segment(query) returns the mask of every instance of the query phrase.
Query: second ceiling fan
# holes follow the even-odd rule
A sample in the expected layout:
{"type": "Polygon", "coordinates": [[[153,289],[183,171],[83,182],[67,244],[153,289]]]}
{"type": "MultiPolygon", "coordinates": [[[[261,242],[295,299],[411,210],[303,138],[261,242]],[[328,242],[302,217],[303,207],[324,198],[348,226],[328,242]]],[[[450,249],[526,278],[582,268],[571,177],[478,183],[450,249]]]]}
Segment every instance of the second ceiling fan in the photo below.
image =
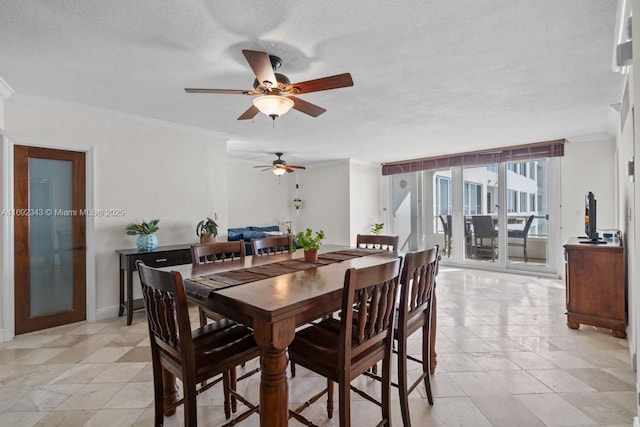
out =
{"type": "Polygon", "coordinates": [[[267,165],[255,166],[253,168],[263,168],[262,172],[263,171],[271,170],[275,175],[280,176],[287,172],[291,173],[296,169],[304,170],[307,167],[298,165],[287,165],[286,161],[281,159],[284,153],[278,152],[274,153],[278,158],[272,162],[272,166],[267,165]]]}
{"type": "Polygon", "coordinates": [[[244,112],[237,120],[253,119],[260,111],[274,119],[285,113],[292,108],[314,117],[321,115],[326,109],[301,99],[295,95],[353,86],[353,81],[349,73],[340,74],[292,84],[286,75],[274,72],[280,67],[282,62],[280,58],[260,51],[242,50],[244,55],[256,77],[252,90],[219,89],[185,88],[186,93],[235,94],[256,96],[251,107],[244,112]]]}

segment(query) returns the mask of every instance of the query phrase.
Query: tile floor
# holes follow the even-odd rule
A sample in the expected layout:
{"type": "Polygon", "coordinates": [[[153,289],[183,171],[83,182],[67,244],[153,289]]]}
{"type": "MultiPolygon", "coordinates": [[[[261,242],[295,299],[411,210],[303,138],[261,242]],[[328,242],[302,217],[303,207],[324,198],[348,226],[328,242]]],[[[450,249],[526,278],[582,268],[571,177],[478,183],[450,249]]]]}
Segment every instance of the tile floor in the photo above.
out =
{"type": "MultiPolygon", "coordinates": [[[[422,386],[412,394],[411,411],[414,426],[632,426],[636,410],[635,391],[636,375],[630,368],[627,340],[614,338],[605,330],[582,326],[578,331],[565,326],[563,281],[557,280],[441,267],[438,282],[438,367],[431,380],[436,404],[428,406],[422,386]]],[[[19,336],[13,341],[0,344],[0,427],[55,426],[153,426],[153,395],[146,324],[143,312],[136,312],[133,326],[126,327],[124,317],[93,323],[79,323],[19,336]]],[[[220,391],[216,386],[198,398],[200,425],[220,425],[224,421],[220,391]]],[[[291,405],[303,401],[325,382],[299,367],[297,375],[290,383],[291,405]]],[[[352,407],[352,419],[355,426],[374,426],[378,409],[354,395],[352,407]]],[[[336,426],[335,420],[327,420],[324,404],[317,402],[304,413],[320,426],[336,426]]],[[[258,375],[244,382],[244,390],[251,400],[258,401],[258,375]]],[[[402,425],[397,396],[393,392],[393,424],[402,425]]],[[[182,426],[182,412],[179,408],[177,415],[166,419],[166,426],[182,426]]],[[[258,415],[253,415],[238,426],[258,426],[258,415]]],[[[359,386],[377,388],[377,384],[367,379],[357,379],[359,386]]],[[[420,351],[420,337],[412,337],[413,351],[420,351]]]]}

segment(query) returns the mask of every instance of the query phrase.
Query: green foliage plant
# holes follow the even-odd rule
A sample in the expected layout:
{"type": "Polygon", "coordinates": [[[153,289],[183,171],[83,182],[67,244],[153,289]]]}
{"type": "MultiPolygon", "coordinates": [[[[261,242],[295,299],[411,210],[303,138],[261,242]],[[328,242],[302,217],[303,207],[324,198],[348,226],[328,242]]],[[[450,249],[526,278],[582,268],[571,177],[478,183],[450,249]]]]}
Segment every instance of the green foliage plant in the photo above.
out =
{"type": "Polygon", "coordinates": [[[159,219],[154,219],[149,221],[144,221],[137,223],[131,223],[127,225],[125,230],[127,235],[146,235],[153,234],[159,230],[158,222],[159,224],[159,219]]]}
{"type": "Polygon", "coordinates": [[[384,225],[384,223],[374,223],[371,228],[371,232],[377,235],[380,235],[382,232],[384,225]]]}
{"type": "MultiPolygon", "coordinates": [[[[316,231],[315,233],[308,227],[305,232],[301,231],[296,234],[296,242],[298,246],[302,247],[304,251],[314,250],[318,250],[322,244],[322,242],[325,238],[324,230],[316,231]]],[[[295,252],[296,247],[295,244],[292,248],[292,252],[295,252]]]]}
{"type": "Polygon", "coordinates": [[[211,237],[216,237],[218,234],[218,226],[216,222],[211,218],[207,216],[207,219],[199,222],[196,227],[196,234],[199,238],[203,234],[207,234],[213,236],[211,237]]]}

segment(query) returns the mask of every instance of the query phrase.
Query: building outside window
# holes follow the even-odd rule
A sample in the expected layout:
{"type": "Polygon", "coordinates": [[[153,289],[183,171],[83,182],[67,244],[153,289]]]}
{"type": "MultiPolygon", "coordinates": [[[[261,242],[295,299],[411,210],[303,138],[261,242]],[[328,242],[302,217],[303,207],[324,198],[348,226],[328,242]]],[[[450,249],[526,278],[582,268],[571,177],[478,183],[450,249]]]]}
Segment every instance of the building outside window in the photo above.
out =
{"type": "Polygon", "coordinates": [[[510,213],[516,213],[517,211],[517,191],[508,189],[507,192],[507,212],[510,213]]]}
{"type": "Polygon", "coordinates": [[[475,215],[482,214],[482,185],[480,184],[469,182],[464,182],[464,211],[465,215],[475,215]]]}
{"type": "Polygon", "coordinates": [[[519,212],[524,213],[528,212],[527,202],[528,200],[528,194],[525,192],[519,192],[519,212]]]}

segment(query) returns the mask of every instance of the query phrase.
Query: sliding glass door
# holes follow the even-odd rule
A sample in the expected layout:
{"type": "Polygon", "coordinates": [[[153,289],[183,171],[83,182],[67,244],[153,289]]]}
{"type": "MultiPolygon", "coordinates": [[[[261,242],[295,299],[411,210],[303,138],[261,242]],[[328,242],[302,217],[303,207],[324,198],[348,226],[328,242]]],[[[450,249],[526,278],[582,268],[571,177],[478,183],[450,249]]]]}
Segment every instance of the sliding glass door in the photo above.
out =
{"type": "Polygon", "coordinates": [[[444,169],[392,175],[391,180],[394,223],[394,234],[400,235],[402,251],[415,250],[439,245],[443,265],[463,265],[498,270],[516,270],[547,274],[557,274],[559,242],[553,239],[559,237],[559,186],[549,186],[559,175],[559,162],[556,158],[531,160],[524,162],[506,162],[477,166],[456,166],[444,169]]]}

